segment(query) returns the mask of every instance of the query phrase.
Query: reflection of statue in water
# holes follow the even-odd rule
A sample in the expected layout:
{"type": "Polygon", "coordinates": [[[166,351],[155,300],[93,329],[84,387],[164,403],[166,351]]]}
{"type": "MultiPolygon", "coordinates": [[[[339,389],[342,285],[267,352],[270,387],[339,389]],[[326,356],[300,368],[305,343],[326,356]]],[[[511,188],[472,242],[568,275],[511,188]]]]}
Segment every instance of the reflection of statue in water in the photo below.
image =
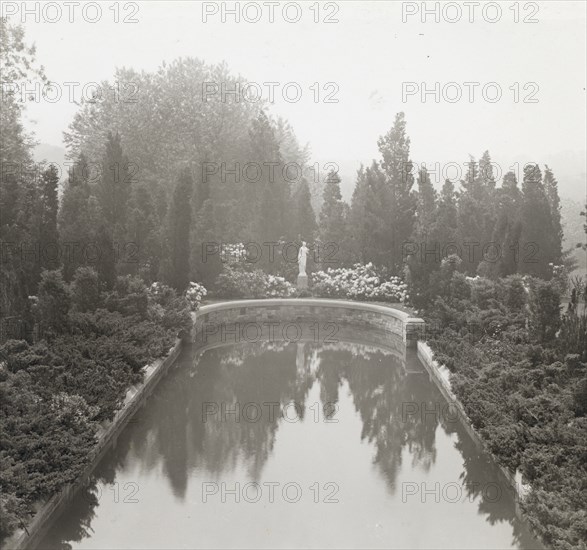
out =
{"type": "Polygon", "coordinates": [[[297,283],[298,288],[303,289],[307,288],[308,284],[308,278],[306,272],[306,266],[308,250],[306,243],[302,240],[302,245],[299,250],[298,255],[298,260],[299,272],[298,276],[297,283]]]}

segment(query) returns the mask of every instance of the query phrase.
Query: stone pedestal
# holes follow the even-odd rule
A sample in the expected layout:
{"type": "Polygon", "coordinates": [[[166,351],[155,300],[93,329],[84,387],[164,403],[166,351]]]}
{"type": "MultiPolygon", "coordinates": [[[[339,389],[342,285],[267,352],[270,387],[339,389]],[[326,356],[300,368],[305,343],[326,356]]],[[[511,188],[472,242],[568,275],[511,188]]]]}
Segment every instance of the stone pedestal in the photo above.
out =
{"type": "Polygon", "coordinates": [[[301,290],[302,289],[307,289],[308,287],[308,276],[306,275],[298,275],[297,280],[297,288],[301,290]]]}

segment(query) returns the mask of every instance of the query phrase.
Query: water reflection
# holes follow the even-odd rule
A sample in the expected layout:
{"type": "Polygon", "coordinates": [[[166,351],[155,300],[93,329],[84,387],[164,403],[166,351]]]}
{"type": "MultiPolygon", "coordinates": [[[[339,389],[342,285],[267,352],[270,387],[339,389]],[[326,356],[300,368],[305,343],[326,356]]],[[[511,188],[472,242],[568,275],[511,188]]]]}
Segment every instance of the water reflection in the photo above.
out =
{"type": "MultiPolygon", "coordinates": [[[[369,449],[372,465],[352,467],[347,476],[366,476],[359,486],[360,494],[353,493],[348,513],[353,516],[352,499],[382,501],[392,510],[428,518],[431,510],[419,487],[449,482],[461,483],[466,504],[491,525],[507,525],[512,548],[537,548],[537,544],[516,514],[515,504],[492,461],[476,446],[459,422],[443,414],[434,414],[443,398],[422,369],[417,373],[410,372],[396,346],[367,345],[345,342],[318,344],[311,342],[289,343],[275,341],[211,347],[205,351],[188,348],[97,468],[91,485],[78,495],[41,544],[42,548],[124,547],[127,543],[115,538],[113,524],[99,523],[101,511],[108,517],[114,494],[126,479],[138,479],[141,486],[155,487],[159,497],[167,492],[173,497],[170,506],[193,509],[193,487],[198,481],[232,479],[244,472],[245,481],[262,481],[269,463],[283,464],[283,453],[275,452],[277,438],[292,440],[300,455],[308,452],[304,432],[312,426],[320,438],[336,433],[343,445],[369,449]],[[424,414],[406,414],[406,403],[415,403],[424,414]],[[498,484],[503,494],[497,500],[485,488],[498,484]],[[419,491],[406,500],[406,482],[419,491]],[[335,423],[337,432],[328,432],[328,421],[335,423]]],[[[342,531],[341,540],[325,537],[332,545],[398,547],[425,544],[414,539],[413,527],[390,524],[395,538],[369,533],[345,534],[345,525],[328,525],[342,531]]],[[[168,537],[168,547],[209,545],[222,537],[220,532],[207,537],[182,539],[180,520],[161,511],[163,524],[177,532],[168,537]]],[[[432,505],[441,524],[443,514],[464,514],[463,508],[443,502],[432,505]]],[[[150,537],[137,532],[132,540],[135,547],[149,547],[150,537]]],[[[459,533],[450,533],[452,547],[468,547],[470,539],[459,542],[459,533]]],[[[122,508],[122,514],[140,514],[144,500],[135,505],[122,508]]],[[[497,541],[477,540],[477,547],[497,547],[497,541]]],[[[306,542],[306,546],[319,546],[325,542],[319,536],[306,542]]],[[[278,542],[289,547],[301,541],[281,537],[278,542]]],[[[264,539],[252,540],[250,546],[269,544],[264,539]]],[[[438,539],[437,547],[449,544],[438,539]]],[[[315,452],[331,453],[327,447],[315,452]]],[[[248,546],[245,537],[238,546],[248,546]]],[[[230,524],[238,530],[239,521],[230,524]]],[[[126,496],[119,493],[118,502],[126,496]]]]}

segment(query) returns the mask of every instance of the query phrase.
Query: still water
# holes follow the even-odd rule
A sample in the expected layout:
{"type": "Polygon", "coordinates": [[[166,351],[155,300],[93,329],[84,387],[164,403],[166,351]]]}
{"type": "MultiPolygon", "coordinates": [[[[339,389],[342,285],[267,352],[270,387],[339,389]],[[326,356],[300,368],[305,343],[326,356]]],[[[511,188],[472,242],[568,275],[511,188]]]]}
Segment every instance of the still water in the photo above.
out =
{"type": "Polygon", "coordinates": [[[90,487],[78,494],[41,543],[40,548],[104,549],[109,548],[452,548],[474,549],[541,548],[517,515],[514,497],[489,457],[478,449],[415,356],[398,354],[397,348],[359,343],[355,342],[330,343],[268,341],[220,346],[203,351],[187,348],[97,467],[90,487]]]}

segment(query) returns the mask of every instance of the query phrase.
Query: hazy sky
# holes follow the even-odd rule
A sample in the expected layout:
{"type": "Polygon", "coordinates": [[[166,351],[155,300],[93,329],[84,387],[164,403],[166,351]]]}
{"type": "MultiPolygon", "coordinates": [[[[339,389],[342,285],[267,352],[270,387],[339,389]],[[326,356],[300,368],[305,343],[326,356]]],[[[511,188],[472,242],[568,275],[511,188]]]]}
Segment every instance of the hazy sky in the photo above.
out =
{"type": "MultiPolygon", "coordinates": [[[[34,22],[34,15],[28,15],[25,25],[28,40],[37,43],[39,61],[45,66],[47,77],[58,83],[73,81],[82,83],[111,79],[117,65],[154,71],[161,63],[182,56],[196,56],[210,62],[226,61],[231,70],[267,90],[263,82],[279,82],[271,112],[289,118],[301,142],[310,142],[315,161],[335,161],[346,167],[377,156],[376,139],[390,128],[396,111],[405,110],[414,158],[418,162],[462,162],[488,148],[495,160],[506,165],[516,160],[548,162],[562,173],[569,169],[562,160],[571,158],[572,171],[585,170],[586,114],[586,2],[494,2],[482,12],[484,1],[475,10],[473,23],[463,5],[460,21],[436,23],[432,12],[423,23],[420,11],[402,22],[402,10],[421,10],[423,2],[375,1],[321,3],[319,13],[314,2],[294,2],[287,15],[293,20],[298,5],[302,19],[292,23],[284,21],[282,6],[275,8],[275,22],[269,22],[269,8],[261,2],[253,3],[262,9],[260,22],[235,21],[231,14],[221,21],[221,8],[233,8],[236,2],[137,2],[138,10],[133,10],[132,2],[119,2],[119,18],[132,17],[138,23],[114,23],[113,2],[102,2],[102,17],[95,23],[84,21],[77,6],[74,23],[68,22],[66,10],[58,23],[34,22]],[[437,104],[431,92],[423,102],[419,92],[402,100],[402,84],[406,82],[413,82],[418,89],[454,82],[437,104]],[[297,82],[303,91],[300,101],[290,104],[280,97],[287,82],[297,82]],[[319,83],[322,98],[336,88],[337,103],[315,103],[311,85],[319,83]],[[489,82],[497,83],[503,97],[494,103],[483,98],[482,89],[489,82]],[[465,82],[477,82],[472,104],[465,82]],[[219,10],[203,22],[204,3],[208,11],[219,10]],[[496,3],[501,7],[501,17],[493,23],[484,20],[497,18],[496,3]],[[537,23],[514,22],[516,11],[519,19],[534,19],[537,23]],[[459,90],[463,96],[458,102],[449,102],[459,90]],[[519,88],[519,102],[515,103],[513,86],[519,88]],[[324,23],[324,18],[337,19],[337,23],[324,23]],[[538,102],[523,103],[525,96],[538,102]]],[[[35,130],[39,140],[57,146],[77,107],[63,98],[60,102],[29,104],[29,118],[36,120],[35,130]]],[[[438,4],[448,18],[458,19],[457,7],[438,4]]],[[[493,99],[497,87],[486,87],[487,97],[493,99]]],[[[425,2],[427,9],[434,9],[436,2],[425,2]]],[[[245,15],[254,18],[255,5],[245,15]]],[[[11,5],[19,7],[21,2],[4,2],[11,5]]],[[[21,12],[10,18],[18,22],[21,12]]]]}

